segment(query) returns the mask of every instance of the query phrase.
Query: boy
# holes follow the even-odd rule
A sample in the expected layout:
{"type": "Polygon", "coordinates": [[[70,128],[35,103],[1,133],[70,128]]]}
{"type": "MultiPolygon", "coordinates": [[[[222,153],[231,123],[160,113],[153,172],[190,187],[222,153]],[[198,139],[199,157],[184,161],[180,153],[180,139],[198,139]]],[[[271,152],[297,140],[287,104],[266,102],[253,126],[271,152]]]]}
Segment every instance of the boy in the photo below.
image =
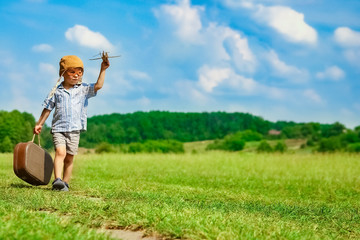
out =
{"type": "Polygon", "coordinates": [[[43,125],[51,112],[55,107],[52,124],[52,132],[55,150],[54,167],[54,173],[55,179],[52,184],[52,190],[69,191],[69,183],[73,167],[73,158],[77,153],[80,135],[80,131],[86,131],[87,119],[87,107],[89,98],[96,96],[98,90],[101,89],[104,83],[106,69],[110,66],[108,59],[104,59],[101,65],[99,76],[95,84],[90,84],[82,83],[82,78],[84,70],[81,59],[73,55],[65,56],[60,60],[59,82],[63,75],[64,80],[60,85],[56,86],[43,103],[44,108],[39,119],[34,128],[34,134],[40,134],[43,125]]]}

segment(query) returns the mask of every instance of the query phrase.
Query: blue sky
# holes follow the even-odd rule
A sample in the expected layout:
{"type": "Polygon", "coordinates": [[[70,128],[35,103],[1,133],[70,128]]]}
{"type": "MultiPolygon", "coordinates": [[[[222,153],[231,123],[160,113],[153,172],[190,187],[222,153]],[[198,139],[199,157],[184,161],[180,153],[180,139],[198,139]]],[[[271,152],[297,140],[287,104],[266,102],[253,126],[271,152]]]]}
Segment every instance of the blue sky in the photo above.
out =
{"type": "Polygon", "coordinates": [[[62,1],[25,0],[21,1],[0,1],[1,36],[0,41],[0,109],[9,111],[16,109],[32,113],[37,119],[42,110],[42,102],[57,80],[59,59],[65,55],[76,55],[83,59],[85,67],[84,81],[91,83],[97,80],[100,62],[88,60],[102,50],[110,51],[110,54],[123,56],[111,60],[111,66],[107,72],[104,88],[100,90],[97,97],[90,100],[88,111],[90,116],[102,114],[157,110],[192,112],[215,111],[248,112],[272,121],[283,120],[287,121],[332,123],[338,120],[350,128],[360,125],[360,0],[302,0],[213,0],[207,1],[197,0],[161,1],[147,0],[119,1],[62,1]]]}

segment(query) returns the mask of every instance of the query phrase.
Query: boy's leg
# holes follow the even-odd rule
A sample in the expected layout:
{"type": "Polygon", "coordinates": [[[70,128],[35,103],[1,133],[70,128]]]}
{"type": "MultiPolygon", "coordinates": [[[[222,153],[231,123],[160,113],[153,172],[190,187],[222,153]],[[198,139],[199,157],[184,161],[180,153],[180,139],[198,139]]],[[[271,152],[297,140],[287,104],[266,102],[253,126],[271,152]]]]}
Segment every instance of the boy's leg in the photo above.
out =
{"type": "Polygon", "coordinates": [[[65,158],[64,161],[64,165],[63,180],[64,182],[69,183],[70,179],[72,174],[73,164],[74,155],[67,153],[65,158]]]}
{"type": "Polygon", "coordinates": [[[55,190],[62,190],[65,188],[65,184],[64,183],[61,179],[61,176],[64,163],[64,159],[66,155],[66,146],[58,145],[56,148],[55,152],[54,165],[54,173],[55,179],[52,184],[52,189],[55,190]]]}
{"type": "Polygon", "coordinates": [[[54,163],[54,173],[55,179],[60,178],[61,178],[62,174],[62,171],[64,166],[64,162],[66,155],[66,146],[58,146],[56,149],[54,163]]]}
{"type": "Polygon", "coordinates": [[[64,161],[63,177],[63,181],[68,184],[70,180],[72,174],[73,164],[74,155],[76,155],[77,154],[80,137],[80,131],[74,131],[65,134],[66,136],[66,155],[64,161]]]}

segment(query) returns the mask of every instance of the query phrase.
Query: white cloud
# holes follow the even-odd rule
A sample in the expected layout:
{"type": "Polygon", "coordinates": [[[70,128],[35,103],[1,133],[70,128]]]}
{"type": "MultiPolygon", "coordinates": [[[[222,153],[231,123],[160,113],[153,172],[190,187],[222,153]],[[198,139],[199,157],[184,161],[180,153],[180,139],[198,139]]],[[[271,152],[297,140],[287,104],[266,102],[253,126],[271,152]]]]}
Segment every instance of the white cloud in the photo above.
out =
{"type": "Polygon", "coordinates": [[[336,42],[340,45],[345,48],[343,52],[344,55],[347,60],[353,65],[357,67],[360,67],[360,32],[355,31],[347,27],[338,27],[334,32],[334,38],[336,42]]]}
{"type": "Polygon", "coordinates": [[[149,107],[151,104],[151,100],[148,98],[144,96],[136,100],[137,104],[143,107],[149,107]]]}
{"type": "Polygon", "coordinates": [[[233,8],[239,8],[237,7],[253,9],[255,6],[255,5],[254,1],[250,0],[225,0],[224,3],[227,6],[233,8]]]}
{"type": "Polygon", "coordinates": [[[331,80],[338,81],[344,78],[345,77],[345,73],[342,69],[337,66],[332,66],[327,68],[322,72],[318,72],[316,75],[317,78],[320,79],[325,79],[331,80]]]}
{"type": "Polygon", "coordinates": [[[224,27],[212,25],[208,29],[207,33],[211,32],[210,36],[211,35],[215,37],[210,39],[214,39],[217,35],[220,41],[218,41],[218,46],[224,49],[224,46],[226,46],[227,53],[229,54],[235,66],[237,66],[239,70],[243,71],[254,72],[256,64],[256,59],[254,55],[249,47],[247,38],[241,36],[240,33],[228,27],[224,27]]]}
{"type": "Polygon", "coordinates": [[[204,64],[198,71],[198,86],[204,91],[210,94],[213,93],[215,88],[219,88],[224,90],[221,94],[246,95],[260,95],[268,97],[274,99],[282,99],[287,94],[282,90],[277,88],[264,85],[259,83],[253,79],[242,76],[236,73],[233,69],[229,68],[222,68],[214,67],[212,68],[204,64]]]}
{"type": "MultiPolygon", "coordinates": [[[[317,40],[317,34],[316,30],[305,22],[304,18],[304,14],[296,11],[289,7],[285,6],[278,5],[272,6],[265,6],[265,5],[256,3],[256,1],[252,0],[225,0],[224,4],[229,7],[234,8],[244,8],[252,11],[253,17],[258,21],[269,26],[274,29],[285,37],[288,41],[296,43],[316,44],[317,40]]],[[[279,0],[277,1],[266,1],[271,4],[277,4],[283,2],[279,0]]],[[[262,0],[261,3],[265,3],[262,0]]]]}
{"type": "Polygon", "coordinates": [[[2,50],[1,48],[0,50],[0,56],[1,54],[0,62],[0,66],[4,66],[8,68],[9,67],[14,65],[15,59],[14,54],[11,52],[2,50]]]}
{"type": "Polygon", "coordinates": [[[278,88],[274,87],[262,86],[264,93],[264,95],[269,97],[273,99],[278,99],[282,100],[285,99],[288,94],[285,90],[278,88]]]}
{"type": "Polygon", "coordinates": [[[24,73],[20,72],[10,72],[8,75],[9,81],[10,79],[13,84],[14,82],[14,86],[18,87],[23,85],[20,83],[24,83],[26,78],[25,77],[24,73]]]}
{"type": "Polygon", "coordinates": [[[39,66],[39,71],[42,73],[46,73],[52,76],[56,76],[58,75],[58,71],[57,70],[53,65],[46,63],[40,63],[39,66]]]}
{"type": "Polygon", "coordinates": [[[305,70],[301,70],[294,66],[289,65],[284,62],[280,60],[277,54],[273,49],[269,53],[265,54],[265,59],[269,61],[270,64],[273,68],[275,76],[276,75],[285,78],[293,82],[299,82],[297,83],[305,82],[308,80],[309,76],[308,77],[308,72],[305,70]]]}
{"type": "Polygon", "coordinates": [[[211,68],[205,65],[206,66],[201,67],[198,72],[199,74],[199,86],[207,92],[212,92],[214,87],[216,87],[222,82],[230,77],[231,69],[227,68],[211,68]]]}
{"type": "Polygon", "coordinates": [[[151,79],[151,78],[147,73],[135,70],[129,70],[128,73],[128,75],[132,78],[140,80],[150,81],[151,79]]]}
{"type": "Polygon", "coordinates": [[[360,67],[360,49],[349,49],[345,51],[344,52],[345,58],[352,64],[357,67],[360,67]]]}
{"type": "Polygon", "coordinates": [[[257,92],[259,90],[259,86],[260,86],[256,81],[251,78],[247,78],[237,74],[236,75],[233,71],[231,76],[228,81],[229,82],[229,86],[234,89],[239,90],[243,93],[249,94],[253,94],[257,92]]]}
{"type": "Polygon", "coordinates": [[[355,31],[347,27],[340,27],[335,30],[334,35],[335,41],[339,44],[345,47],[360,47],[360,32],[355,31]]]}
{"type": "Polygon", "coordinates": [[[253,9],[259,2],[263,4],[265,3],[268,4],[286,4],[288,0],[249,0],[224,0],[224,4],[229,7],[233,8],[237,8],[239,7],[253,9]]]}
{"type": "Polygon", "coordinates": [[[299,43],[314,44],[317,42],[317,34],[316,30],[307,24],[304,20],[304,14],[296,11],[288,7],[284,6],[274,6],[268,7],[261,5],[257,5],[257,9],[254,16],[259,20],[263,22],[273,28],[291,42],[299,43]]]}
{"type": "Polygon", "coordinates": [[[205,29],[203,33],[203,38],[207,41],[204,45],[205,49],[208,53],[211,53],[211,57],[206,61],[217,62],[223,62],[224,60],[228,63],[234,64],[240,71],[251,72],[255,71],[256,63],[256,58],[249,47],[247,38],[243,36],[238,32],[228,27],[220,26],[214,23],[211,23],[208,28],[205,29]]]}
{"type": "Polygon", "coordinates": [[[193,81],[188,81],[182,80],[184,81],[179,81],[175,83],[175,88],[173,89],[176,89],[178,95],[183,99],[181,102],[185,101],[189,101],[198,105],[206,105],[210,103],[211,99],[203,93],[193,81]]]}
{"type": "Polygon", "coordinates": [[[44,3],[48,1],[46,0],[25,0],[26,2],[33,3],[44,3]]]}
{"type": "Polygon", "coordinates": [[[74,27],[70,28],[65,32],[65,36],[68,41],[74,42],[82,46],[91,48],[99,50],[111,51],[114,47],[102,34],[98,32],[94,32],[85,26],[79,25],[75,25],[74,27]]]}
{"type": "Polygon", "coordinates": [[[53,48],[51,45],[47,44],[38,44],[40,45],[36,45],[32,47],[32,51],[37,52],[50,52],[54,49],[53,48]]]}
{"type": "MultiPolygon", "coordinates": [[[[117,69],[113,68],[112,71],[107,72],[106,75],[104,86],[101,90],[101,94],[105,96],[109,96],[117,98],[120,97],[122,98],[130,95],[134,92],[139,93],[139,88],[125,77],[127,75],[123,72],[117,69]]],[[[87,68],[85,71],[86,75],[86,79],[84,79],[84,82],[86,82],[90,83],[95,82],[99,74],[99,69],[97,68],[87,68]]]]}
{"type": "Polygon", "coordinates": [[[197,6],[192,6],[189,0],[182,0],[173,5],[162,5],[159,9],[155,10],[155,14],[159,19],[168,24],[170,24],[173,30],[178,37],[181,43],[188,43],[197,45],[205,51],[206,60],[205,61],[217,64],[225,60],[228,64],[235,65],[240,71],[253,72],[256,65],[256,59],[249,46],[247,38],[243,36],[240,32],[234,30],[229,27],[223,26],[219,26],[217,23],[211,22],[204,28],[200,16],[200,12],[204,8],[197,6]]]}
{"type": "Polygon", "coordinates": [[[323,99],[317,94],[315,90],[311,89],[306,89],[303,93],[303,95],[307,98],[312,102],[317,104],[321,104],[324,103],[323,99]]]}
{"type": "Polygon", "coordinates": [[[162,5],[159,11],[155,11],[155,15],[159,18],[165,17],[162,20],[166,22],[168,21],[172,22],[175,26],[176,30],[175,31],[176,35],[184,41],[191,42],[197,42],[201,41],[199,33],[202,28],[202,25],[199,13],[203,10],[203,7],[194,7],[190,6],[190,0],[180,0],[177,5],[162,5]]]}

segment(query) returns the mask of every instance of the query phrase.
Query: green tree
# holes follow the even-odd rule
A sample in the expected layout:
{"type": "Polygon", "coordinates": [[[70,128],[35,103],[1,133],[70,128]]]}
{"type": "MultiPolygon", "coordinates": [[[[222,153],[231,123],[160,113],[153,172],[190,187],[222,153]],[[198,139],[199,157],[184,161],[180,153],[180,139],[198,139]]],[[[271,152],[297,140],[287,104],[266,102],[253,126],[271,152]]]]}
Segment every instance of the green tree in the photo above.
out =
{"type": "Polygon", "coordinates": [[[8,136],[6,136],[2,141],[0,145],[0,152],[5,152],[5,153],[9,152],[13,152],[14,146],[11,141],[10,137],[8,136]]]}
{"type": "Polygon", "coordinates": [[[55,149],[54,148],[53,141],[52,139],[51,128],[46,125],[44,125],[42,129],[41,134],[39,135],[41,138],[41,146],[46,149],[49,150],[55,149]]]}
{"type": "Polygon", "coordinates": [[[353,131],[350,130],[340,136],[341,140],[344,144],[360,142],[360,139],[357,133],[353,131]]]}
{"type": "Polygon", "coordinates": [[[0,111],[0,138],[3,142],[7,136],[10,139],[12,146],[20,142],[24,142],[30,140],[32,136],[32,129],[35,124],[35,120],[30,113],[21,113],[15,109],[14,111],[8,112],[4,111],[0,111]]]}
{"type": "Polygon", "coordinates": [[[290,138],[295,139],[304,137],[303,136],[301,131],[301,127],[300,125],[296,125],[294,126],[289,126],[285,127],[282,131],[282,135],[286,138],[290,138]]]}
{"type": "Polygon", "coordinates": [[[344,131],[346,129],[344,125],[338,122],[334,122],[336,123],[327,126],[325,125],[321,131],[322,131],[322,136],[328,138],[328,137],[337,136],[341,135],[344,131]]]}

